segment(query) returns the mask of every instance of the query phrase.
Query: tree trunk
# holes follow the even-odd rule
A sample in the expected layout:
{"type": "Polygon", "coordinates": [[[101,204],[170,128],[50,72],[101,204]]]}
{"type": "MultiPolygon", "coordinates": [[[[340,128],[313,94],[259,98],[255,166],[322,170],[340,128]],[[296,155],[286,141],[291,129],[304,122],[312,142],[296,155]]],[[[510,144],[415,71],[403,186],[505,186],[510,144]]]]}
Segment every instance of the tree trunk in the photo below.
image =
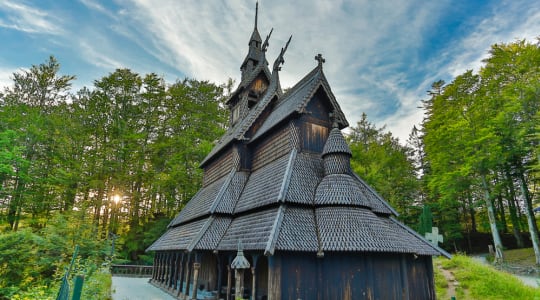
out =
{"type": "Polygon", "coordinates": [[[506,173],[507,181],[506,198],[507,198],[510,216],[511,224],[512,222],[513,234],[515,238],[518,248],[524,248],[524,243],[523,238],[521,234],[521,223],[517,214],[517,211],[515,203],[515,192],[512,179],[508,171],[506,173]]]}
{"type": "Polygon", "coordinates": [[[502,230],[505,234],[506,233],[508,232],[508,228],[506,219],[504,207],[503,198],[501,193],[500,192],[497,196],[498,206],[499,206],[498,210],[500,221],[502,226],[502,230]]]}
{"type": "Polygon", "coordinates": [[[519,175],[521,191],[525,199],[526,213],[531,239],[533,246],[534,251],[536,260],[536,265],[540,265],[540,245],[538,235],[538,231],[535,218],[532,207],[532,202],[530,198],[526,181],[523,172],[520,172],[519,175]]]}
{"type": "Polygon", "coordinates": [[[470,216],[471,222],[471,231],[472,233],[476,233],[477,231],[477,226],[476,222],[474,206],[473,205],[473,201],[470,192],[470,190],[468,190],[467,195],[468,208],[468,212],[470,216]]]}
{"type": "Polygon", "coordinates": [[[481,174],[482,185],[484,190],[484,196],[487,208],[489,221],[493,240],[495,249],[495,263],[502,263],[504,260],[503,251],[503,247],[501,239],[497,228],[495,215],[493,201],[492,201],[486,177],[484,174],[481,174]]]}

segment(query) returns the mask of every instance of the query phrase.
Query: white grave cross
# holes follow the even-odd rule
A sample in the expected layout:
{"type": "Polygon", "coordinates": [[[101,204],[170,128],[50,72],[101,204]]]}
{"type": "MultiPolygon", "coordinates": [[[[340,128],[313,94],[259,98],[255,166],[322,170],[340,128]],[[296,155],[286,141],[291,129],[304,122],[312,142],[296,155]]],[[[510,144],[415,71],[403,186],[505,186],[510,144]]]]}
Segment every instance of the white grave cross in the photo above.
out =
{"type": "Polygon", "coordinates": [[[431,242],[434,246],[438,246],[439,241],[441,244],[443,241],[443,236],[439,234],[439,232],[438,227],[432,227],[432,232],[430,233],[425,233],[425,236],[427,240],[431,242]]]}

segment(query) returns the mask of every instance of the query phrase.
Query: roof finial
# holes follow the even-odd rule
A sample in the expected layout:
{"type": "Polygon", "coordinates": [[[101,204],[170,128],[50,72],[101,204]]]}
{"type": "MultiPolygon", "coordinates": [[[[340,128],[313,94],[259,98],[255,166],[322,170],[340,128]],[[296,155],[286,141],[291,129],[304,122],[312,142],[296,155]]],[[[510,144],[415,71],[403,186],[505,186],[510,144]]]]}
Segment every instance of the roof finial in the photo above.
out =
{"type": "Polygon", "coordinates": [[[285,53],[292,38],[292,35],[291,35],[284,48],[282,48],[280,53],[278,57],[275,61],[273,66],[273,70],[276,71],[280,71],[281,69],[280,65],[284,63],[285,62],[283,57],[285,53]]]}
{"type": "Polygon", "coordinates": [[[318,66],[321,67],[322,67],[322,64],[325,63],[325,59],[321,56],[323,55],[319,53],[316,57],[315,55],[315,60],[319,61],[318,62],[318,66]]]}
{"type": "Polygon", "coordinates": [[[262,46],[262,51],[265,52],[267,51],[267,48],[269,44],[268,42],[271,35],[273,31],[273,27],[270,32],[267,36],[262,46]]]}
{"type": "Polygon", "coordinates": [[[255,24],[254,28],[257,29],[258,12],[258,0],[256,3],[256,9],[255,20],[255,24]]]}

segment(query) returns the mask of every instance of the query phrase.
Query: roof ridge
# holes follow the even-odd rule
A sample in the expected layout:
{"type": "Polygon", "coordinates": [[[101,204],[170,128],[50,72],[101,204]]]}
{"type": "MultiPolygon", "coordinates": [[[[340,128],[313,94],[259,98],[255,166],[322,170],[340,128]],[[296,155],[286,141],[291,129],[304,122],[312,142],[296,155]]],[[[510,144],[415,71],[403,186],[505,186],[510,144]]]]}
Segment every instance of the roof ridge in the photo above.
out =
{"type": "Polygon", "coordinates": [[[382,204],[391,211],[391,213],[395,215],[395,216],[399,216],[399,213],[386,202],[377,192],[362,179],[355,172],[351,170],[351,172],[353,176],[353,178],[355,178],[362,184],[371,192],[375,195],[378,200],[381,201],[382,204]]]}
{"type": "Polygon", "coordinates": [[[281,204],[276,215],[276,218],[272,227],[272,229],[269,235],[269,239],[265,248],[264,253],[264,254],[268,256],[274,254],[275,248],[281,227],[283,219],[284,213],[285,208],[286,210],[286,204],[281,204]]]}
{"type": "Polygon", "coordinates": [[[279,194],[278,195],[278,202],[284,202],[286,198],[288,191],[291,178],[294,164],[296,159],[297,151],[294,147],[290,153],[289,159],[287,165],[285,172],[285,175],[283,179],[279,194]]]}
{"type": "Polygon", "coordinates": [[[186,248],[187,251],[190,252],[193,250],[196,245],[201,239],[208,229],[215,218],[211,215],[212,216],[209,216],[207,220],[200,230],[199,231],[196,236],[194,236],[192,240],[188,246],[186,248]]]}
{"type": "Polygon", "coordinates": [[[235,176],[236,170],[232,168],[220,189],[209,210],[210,215],[211,214],[215,213],[215,211],[221,199],[224,195],[234,176],[235,176]]]}

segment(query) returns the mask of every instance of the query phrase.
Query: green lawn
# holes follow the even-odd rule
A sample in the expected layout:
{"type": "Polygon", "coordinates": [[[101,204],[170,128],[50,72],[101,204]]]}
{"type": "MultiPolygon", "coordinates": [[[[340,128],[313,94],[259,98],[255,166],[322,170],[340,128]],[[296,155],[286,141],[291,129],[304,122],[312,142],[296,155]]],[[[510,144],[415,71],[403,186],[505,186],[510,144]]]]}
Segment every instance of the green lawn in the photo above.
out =
{"type": "MultiPolygon", "coordinates": [[[[451,260],[444,258],[436,258],[434,262],[436,291],[438,299],[450,299],[454,295],[457,300],[466,299],[523,299],[540,300],[540,288],[533,288],[525,285],[513,275],[497,270],[489,265],[485,265],[469,257],[462,255],[454,255],[451,260]],[[455,279],[456,284],[452,281],[447,280],[452,277],[455,279]]],[[[524,256],[516,255],[519,258],[524,256]]]]}

